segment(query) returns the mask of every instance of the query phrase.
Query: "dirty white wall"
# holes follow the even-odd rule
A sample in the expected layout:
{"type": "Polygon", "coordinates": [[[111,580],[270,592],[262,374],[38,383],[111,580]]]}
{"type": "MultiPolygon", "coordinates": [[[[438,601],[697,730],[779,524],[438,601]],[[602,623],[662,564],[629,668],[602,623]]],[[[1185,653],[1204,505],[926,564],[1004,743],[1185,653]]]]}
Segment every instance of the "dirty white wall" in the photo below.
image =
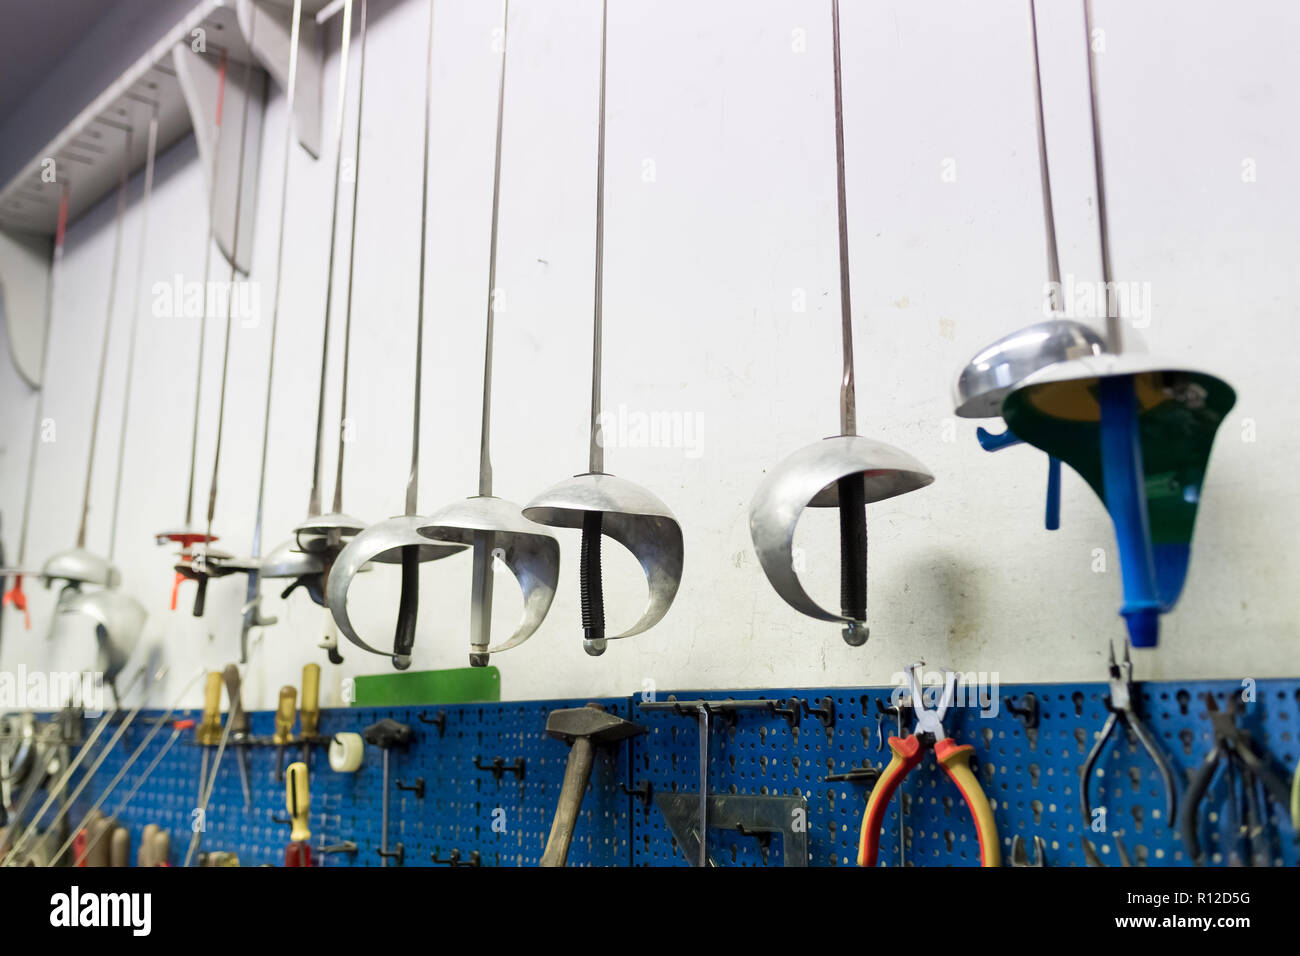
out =
{"type": "MultiPolygon", "coordinates": [[[[1119,567],[1108,517],[1091,491],[1067,471],[1061,531],[1043,531],[1044,457],[1030,448],[982,453],[971,422],[953,419],[949,388],[958,368],[985,343],[1040,316],[1045,266],[1024,2],[845,2],[841,18],[860,429],[922,459],[937,477],[928,489],[871,507],[871,642],[859,650],[785,606],[767,584],[749,546],[747,504],[766,467],[836,429],[839,347],[829,3],[796,0],[612,3],[609,18],[605,399],[610,410],[678,415],[694,429],[678,447],[610,447],[606,468],[656,491],[677,513],[686,534],[686,574],[674,608],[658,627],[592,660],[580,648],[576,532],[564,532],[561,589],[546,623],[527,645],[498,657],[505,697],[597,696],[634,690],[875,684],[916,658],[1023,682],[1102,678],[1105,640],[1121,637],[1119,567]]],[[[1116,277],[1149,285],[1150,309],[1139,319],[1149,350],[1216,371],[1240,392],[1209,467],[1186,592],[1138,674],[1155,678],[1295,675],[1299,439],[1294,426],[1300,202],[1300,87],[1287,41],[1300,27],[1295,4],[1096,0],[1106,47],[1099,70],[1116,277]]],[[[585,467],[591,306],[598,6],[593,0],[512,4],[501,202],[494,453],[497,493],[518,503],[585,467]]],[[[408,459],[426,8],[420,0],[372,3],[356,258],[345,509],[371,521],[401,512],[408,459]]],[[[475,490],[495,92],[497,4],[438,0],[420,506],[424,513],[475,490]]],[[[161,157],[148,235],[118,549],[126,589],[149,608],[148,643],[162,645],[174,689],[200,665],[217,668],[235,657],[243,579],[213,581],[205,619],[167,610],[171,556],[152,536],[182,519],[197,324],[149,314],[149,284],[202,278],[206,195],[191,138],[161,157]]],[[[266,510],[268,547],[306,515],[327,254],[333,135],[320,161],[293,148],[266,510]]],[[[65,270],[54,293],[47,411],[57,438],[39,449],[29,555],[37,560],[74,542],[113,236],[111,197],[69,229],[65,270]]],[[[216,529],[231,552],[249,548],[265,390],[285,113],[276,93],[268,108],[255,254],[261,321],[234,330],[216,529]]],[[[1040,4],[1048,133],[1063,269],[1083,282],[1098,276],[1080,4],[1040,4]]],[[[300,593],[283,603],[270,583],[266,608],[281,619],[256,642],[246,704],[265,708],[317,650],[327,615],[300,593]]],[[[469,560],[424,565],[416,668],[463,667],[467,652],[469,560]]],[[[88,632],[67,625],[47,641],[53,595],[35,590],[31,633],[8,611],[0,668],[84,668],[92,650],[88,632]]],[[[8,547],[15,547],[34,398],[0,359],[0,490],[8,547]]],[[[89,545],[107,548],[129,308],[115,310],[89,545]]],[[[834,514],[810,514],[798,537],[810,590],[827,605],[836,603],[838,546],[834,514]]],[[[385,641],[395,612],[396,576],[388,566],[358,580],[352,602],[359,627],[385,641]]],[[[611,627],[639,615],[644,587],[634,563],[610,544],[605,563],[611,627]]],[[[211,465],[222,321],[212,320],[205,370],[197,509],[203,508],[211,465]]],[[[389,667],[344,643],[345,665],[326,668],[329,703],[342,677],[389,667]]],[[[136,270],[140,177],[135,178],[121,273],[127,288],[136,270]]],[[[520,611],[517,591],[498,576],[496,630],[504,634],[520,611]]],[[[338,420],[341,321],[330,350],[328,433],[338,420]]],[[[346,253],[347,201],[338,246],[346,253]]]]}

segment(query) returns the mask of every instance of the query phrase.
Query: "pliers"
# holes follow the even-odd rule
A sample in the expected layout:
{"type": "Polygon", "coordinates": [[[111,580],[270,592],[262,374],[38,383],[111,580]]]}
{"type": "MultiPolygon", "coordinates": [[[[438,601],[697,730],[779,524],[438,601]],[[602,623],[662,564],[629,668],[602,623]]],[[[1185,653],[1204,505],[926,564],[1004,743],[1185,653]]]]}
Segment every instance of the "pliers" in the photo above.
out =
{"type": "Polygon", "coordinates": [[[1175,776],[1169,762],[1157,745],[1155,738],[1136,711],[1134,705],[1138,695],[1132,676],[1132,664],[1127,640],[1124,647],[1122,664],[1117,664],[1112,646],[1108,642],[1109,664],[1109,695],[1103,700],[1110,713],[1083,766],[1080,784],[1081,808],[1085,827],[1091,827],[1093,820],[1089,791],[1097,762],[1115,728],[1122,722],[1131,730],[1145,748],[1163,779],[1166,805],[1166,820],[1170,826],[1175,818],[1176,800],[1175,776]]]}
{"type": "Polygon", "coordinates": [[[1206,709],[1214,730],[1214,745],[1190,783],[1181,823],[1183,840],[1190,858],[1198,865],[1204,863],[1204,852],[1199,839],[1199,808],[1221,763],[1226,765],[1229,776],[1229,794],[1233,822],[1237,825],[1240,857],[1236,862],[1265,866],[1271,863],[1267,841],[1261,840],[1266,816],[1256,785],[1257,780],[1263,783],[1265,794],[1281,807],[1287,808],[1290,801],[1289,787],[1283,776],[1272,768],[1267,755],[1257,750],[1251,732],[1237,725],[1236,718],[1243,708],[1240,699],[1235,694],[1229,695],[1226,710],[1220,710],[1213,694],[1205,693],[1206,709]]]}
{"type": "Polygon", "coordinates": [[[911,705],[916,721],[912,734],[904,739],[892,735],[887,739],[893,757],[872,789],[862,826],[857,863],[861,866],[875,866],[886,809],[896,789],[909,772],[921,762],[925,750],[932,749],[939,764],[956,785],[972,814],[979,842],[981,867],[998,867],[1001,863],[1000,848],[992,809],[970,765],[973,746],[956,744],[944,731],[942,720],[955,697],[956,673],[945,669],[943,693],[935,709],[926,709],[918,674],[922,663],[905,668],[911,695],[911,705]]]}

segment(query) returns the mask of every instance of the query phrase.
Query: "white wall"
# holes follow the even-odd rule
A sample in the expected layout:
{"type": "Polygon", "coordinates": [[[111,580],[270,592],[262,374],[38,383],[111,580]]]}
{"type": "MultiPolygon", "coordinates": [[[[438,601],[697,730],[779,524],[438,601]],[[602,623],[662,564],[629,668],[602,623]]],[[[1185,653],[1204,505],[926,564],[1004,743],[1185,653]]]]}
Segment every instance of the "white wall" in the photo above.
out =
{"type": "MultiPolygon", "coordinates": [[[[860,650],[785,606],[766,583],[748,541],[747,504],[766,467],[836,429],[839,347],[828,2],[613,3],[610,10],[605,392],[608,407],[686,414],[703,429],[701,448],[610,448],[606,468],[653,490],[673,507],[686,533],[686,573],[676,604],[660,626],[591,660],[580,649],[576,532],[564,532],[561,589],[547,622],[528,644],[497,658],[508,698],[625,694],[652,680],[661,688],[878,684],[911,659],[1039,681],[1102,678],[1105,639],[1121,637],[1119,567],[1108,517],[1093,493],[1067,472],[1060,532],[1043,531],[1044,456],[1030,449],[981,453],[970,422],[951,418],[954,373],[983,344],[1040,316],[1044,258],[1024,2],[846,2],[841,16],[860,429],[922,459],[938,477],[929,489],[870,507],[872,641],[860,650]],[[1107,550],[1108,572],[1093,572],[1095,548],[1107,550]],[[941,179],[946,159],[956,160],[956,183],[941,179]],[[796,290],[806,290],[808,311],[792,310],[796,290]]],[[[1185,595],[1138,672],[1151,678],[1293,675],[1297,612],[1295,380],[1300,99],[1287,40],[1300,26],[1294,3],[1096,3],[1108,47],[1099,67],[1116,277],[1151,284],[1149,350],[1212,369],[1239,389],[1209,469],[1185,595]]],[[[518,503],[585,467],[591,301],[598,5],[590,0],[513,5],[497,276],[508,306],[499,316],[493,447],[497,493],[518,503]]],[[[416,280],[425,3],[373,4],[358,227],[346,509],[371,521],[401,512],[408,454],[416,280]]],[[[470,0],[438,0],[420,507],[426,512],[475,490],[496,67],[489,43],[499,8],[470,0]]],[[[171,556],[151,536],[182,519],[196,324],[152,317],[142,306],[118,554],[127,590],[149,607],[148,638],[164,645],[174,688],[200,664],[217,668],[235,656],[243,579],[214,581],[203,621],[167,611],[171,556]]],[[[293,150],[266,512],[268,547],[306,515],[328,235],[332,144],[319,162],[293,150]]],[[[73,543],[112,242],[111,198],[70,228],[64,277],[55,291],[48,408],[58,440],[40,449],[29,552],[38,559],[73,543]]],[[[284,122],[282,98],[268,107],[253,278],[261,283],[262,322],[235,330],[216,529],[232,552],[249,548],[264,400],[284,122]]],[[[1040,4],[1048,129],[1064,270],[1087,281],[1098,274],[1080,4],[1040,4]]],[[[202,181],[191,139],[160,158],[145,281],[202,278],[205,219],[202,181]]],[[[264,707],[317,651],[326,613],[299,594],[284,604],[268,584],[268,610],[282,619],[257,642],[246,704],[264,707]]],[[[416,669],[464,666],[467,652],[469,561],[424,565],[416,669]]],[[[32,401],[3,361],[0,492],[11,549],[16,536],[32,401]]],[[[38,593],[30,636],[9,612],[1,666],[83,668],[92,646],[85,630],[44,641],[53,595],[38,593]]],[[[129,312],[116,316],[91,519],[91,547],[106,549],[129,312]]],[[[835,604],[838,552],[834,514],[812,514],[799,534],[813,596],[835,604]]],[[[353,620],[383,641],[393,621],[397,577],[390,566],[357,580],[353,620]]],[[[607,554],[607,604],[612,627],[638,615],[645,587],[630,557],[607,554]]],[[[205,501],[215,421],[222,321],[209,327],[197,509],[205,501]]],[[[340,677],[389,667],[345,643],[345,665],[326,669],[331,703],[340,677]]],[[[520,609],[517,592],[498,576],[497,630],[505,634],[520,609]]],[[[338,415],[341,321],[331,348],[329,431],[338,415]]],[[[122,277],[135,274],[138,206],[131,208],[122,277]]],[[[338,248],[346,255],[346,202],[338,248]]]]}

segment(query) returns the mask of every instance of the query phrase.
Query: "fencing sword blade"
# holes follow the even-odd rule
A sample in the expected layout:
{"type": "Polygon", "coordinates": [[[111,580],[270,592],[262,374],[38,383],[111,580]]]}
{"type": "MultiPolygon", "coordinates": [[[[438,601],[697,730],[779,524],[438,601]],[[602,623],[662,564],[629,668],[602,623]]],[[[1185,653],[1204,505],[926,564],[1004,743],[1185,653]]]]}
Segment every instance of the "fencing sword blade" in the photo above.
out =
{"type": "MultiPolygon", "coordinates": [[[[95,802],[77,825],[73,827],[65,843],[51,856],[50,865],[54,865],[73,844],[76,836],[89,822],[95,812],[100,809],[127,773],[162,729],[170,720],[171,716],[194,684],[206,671],[201,666],[171,702],[166,711],[154,724],[146,736],[123,763],[116,774],[103,789],[95,802]]],[[[81,859],[85,859],[102,834],[98,834],[83,851],[81,859]]]]}

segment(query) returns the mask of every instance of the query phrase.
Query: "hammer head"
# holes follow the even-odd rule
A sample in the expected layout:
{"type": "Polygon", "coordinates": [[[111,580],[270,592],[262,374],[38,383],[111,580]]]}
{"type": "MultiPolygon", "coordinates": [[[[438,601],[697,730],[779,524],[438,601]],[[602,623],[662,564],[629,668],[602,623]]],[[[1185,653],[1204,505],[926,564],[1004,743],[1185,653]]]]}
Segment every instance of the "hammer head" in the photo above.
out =
{"type": "Polygon", "coordinates": [[[645,732],[645,728],[608,712],[598,704],[590,703],[583,707],[555,710],[548,715],[546,731],[549,735],[570,741],[579,738],[587,738],[596,745],[612,743],[645,732]]]}

